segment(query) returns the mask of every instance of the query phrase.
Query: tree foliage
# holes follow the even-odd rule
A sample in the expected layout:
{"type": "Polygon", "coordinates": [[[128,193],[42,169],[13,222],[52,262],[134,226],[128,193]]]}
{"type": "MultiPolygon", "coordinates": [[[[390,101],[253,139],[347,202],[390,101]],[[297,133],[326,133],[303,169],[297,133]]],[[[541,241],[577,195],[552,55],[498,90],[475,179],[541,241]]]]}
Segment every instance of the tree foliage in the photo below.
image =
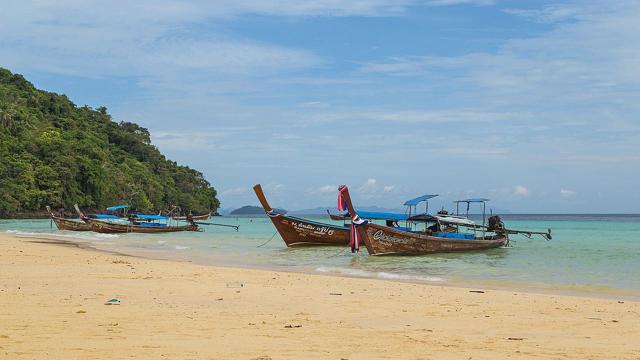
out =
{"type": "Polygon", "coordinates": [[[21,76],[0,67],[0,216],[7,216],[16,212],[39,211],[46,205],[71,207],[75,202],[82,207],[98,209],[124,202],[139,210],[149,211],[165,209],[173,205],[199,213],[219,208],[215,189],[206,181],[200,172],[166,159],[151,142],[149,130],[131,122],[114,122],[105,108],[78,107],[65,96],[39,90],[21,76]]]}

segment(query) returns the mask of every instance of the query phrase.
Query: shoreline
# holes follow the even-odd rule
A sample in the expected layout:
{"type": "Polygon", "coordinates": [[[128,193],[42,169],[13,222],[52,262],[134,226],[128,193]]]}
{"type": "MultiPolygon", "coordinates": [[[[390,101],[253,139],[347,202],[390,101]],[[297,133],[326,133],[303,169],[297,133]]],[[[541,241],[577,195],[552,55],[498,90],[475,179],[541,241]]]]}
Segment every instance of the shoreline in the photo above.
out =
{"type": "Polygon", "coordinates": [[[636,358],[640,356],[640,345],[633,340],[640,336],[640,302],[539,294],[389,281],[377,279],[324,276],[263,270],[237,269],[119,255],[86,248],[75,244],[49,244],[3,234],[0,238],[0,354],[12,358],[110,358],[131,356],[145,358],[321,359],[464,358],[484,359],[541,357],[546,358],[636,358]],[[119,306],[104,306],[111,299],[117,299],[119,306]]]}
{"type": "Polygon", "coordinates": [[[97,247],[88,241],[77,238],[69,240],[55,234],[24,235],[9,233],[17,238],[46,240],[46,243],[57,245],[74,244],[83,249],[121,256],[129,256],[143,259],[178,262],[213,267],[219,267],[239,270],[243,269],[254,270],[273,271],[296,274],[303,274],[358,279],[374,279],[383,281],[451,287],[464,289],[479,288],[502,291],[547,295],[568,296],[584,298],[632,301],[640,302],[640,291],[620,288],[608,288],[600,290],[583,290],[569,289],[570,286],[557,284],[544,286],[546,284],[536,283],[510,283],[483,279],[468,280],[470,279],[433,281],[428,280],[412,279],[413,275],[403,274],[394,279],[394,274],[390,273],[391,277],[380,277],[378,272],[365,271],[368,275],[358,275],[335,271],[321,271],[316,268],[282,268],[275,266],[265,266],[236,263],[216,263],[186,259],[182,259],[178,256],[157,251],[143,251],[127,248],[106,249],[97,247]],[[161,255],[156,257],[152,254],[161,255]]]}

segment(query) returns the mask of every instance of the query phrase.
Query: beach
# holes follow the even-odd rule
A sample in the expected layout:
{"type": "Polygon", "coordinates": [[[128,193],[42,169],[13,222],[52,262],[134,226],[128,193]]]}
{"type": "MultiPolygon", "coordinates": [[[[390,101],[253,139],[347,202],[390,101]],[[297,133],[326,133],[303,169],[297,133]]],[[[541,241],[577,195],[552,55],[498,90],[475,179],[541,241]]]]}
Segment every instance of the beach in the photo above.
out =
{"type": "Polygon", "coordinates": [[[593,298],[477,288],[466,288],[320,275],[197,265],[186,262],[146,259],[87,249],[72,243],[60,243],[2,234],[0,238],[0,355],[5,358],[74,358],[269,359],[362,359],[385,358],[423,359],[438,358],[464,359],[527,358],[640,358],[640,303],[627,300],[593,298]],[[118,305],[105,305],[111,298],[118,305]]]}

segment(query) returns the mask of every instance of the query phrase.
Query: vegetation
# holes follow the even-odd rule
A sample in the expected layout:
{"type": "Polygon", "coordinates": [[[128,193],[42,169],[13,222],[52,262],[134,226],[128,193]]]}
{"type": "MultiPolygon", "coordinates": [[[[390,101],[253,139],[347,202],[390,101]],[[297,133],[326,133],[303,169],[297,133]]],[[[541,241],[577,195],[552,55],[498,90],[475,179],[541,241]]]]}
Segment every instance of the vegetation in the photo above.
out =
{"type": "Polygon", "coordinates": [[[215,191],[199,172],[166,159],[151,142],[148,130],[130,122],[113,122],[106,108],[78,107],[65,96],[37,89],[22,76],[0,68],[0,218],[19,212],[40,211],[46,205],[69,208],[75,203],[84,208],[97,209],[124,202],[141,211],[162,210],[174,204],[199,214],[220,207],[215,191]]]}

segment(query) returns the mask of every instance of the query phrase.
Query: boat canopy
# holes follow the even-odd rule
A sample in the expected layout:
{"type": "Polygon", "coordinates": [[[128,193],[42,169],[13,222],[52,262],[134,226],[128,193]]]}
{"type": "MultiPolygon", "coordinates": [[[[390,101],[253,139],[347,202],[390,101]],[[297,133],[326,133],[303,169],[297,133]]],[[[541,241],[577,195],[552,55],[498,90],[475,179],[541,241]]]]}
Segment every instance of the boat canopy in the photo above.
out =
{"type": "Polygon", "coordinates": [[[114,206],[106,208],[107,211],[116,211],[122,209],[128,208],[130,206],[128,205],[117,205],[115,206],[114,206]]]}
{"type": "Polygon", "coordinates": [[[97,219],[119,219],[119,217],[114,215],[104,214],[95,214],[93,215],[88,216],[90,217],[94,217],[97,219]]]}
{"type": "Polygon", "coordinates": [[[132,217],[139,219],[156,220],[164,220],[168,219],[168,217],[159,215],[147,214],[134,214],[132,217]]]}
{"type": "Polygon", "coordinates": [[[438,220],[440,222],[446,224],[458,225],[475,226],[475,222],[467,218],[462,217],[458,216],[435,216],[438,220]]]}
{"type": "Polygon", "coordinates": [[[467,199],[454,201],[454,203],[481,203],[490,201],[490,199],[484,198],[469,198],[471,199],[467,199]]]}
{"type": "Polygon", "coordinates": [[[361,218],[375,220],[385,220],[404,221],[408,219],[408,215],[404,214],[394,213],[381,212],[363,211],[357,211],[357,213],[361,218]]]}
{"type": "Polygon", "coordinates": [[[438,194],[426,194],[406,201],[404,204],[406,206],[415,206],[424,201],[428,201],[428,200],[438,196],[438,194]]]}
{"type": "Polygon", "coordinates": [[[434,216],[425,213],[422,214],[414,215],[408,218],[409,221],[418,222],[437,222],[438,218],[434,216]]]}
{"type": "Polygon", "coordinates": [[[458,225],[463,225],[472,227],[475,226],[475,222],[465,217],[448,215],[448,216],[437,215],[435,216],[424,213],[409,217],[407,220],[417,222],[439,222],[443,224],[458,225]]]}

